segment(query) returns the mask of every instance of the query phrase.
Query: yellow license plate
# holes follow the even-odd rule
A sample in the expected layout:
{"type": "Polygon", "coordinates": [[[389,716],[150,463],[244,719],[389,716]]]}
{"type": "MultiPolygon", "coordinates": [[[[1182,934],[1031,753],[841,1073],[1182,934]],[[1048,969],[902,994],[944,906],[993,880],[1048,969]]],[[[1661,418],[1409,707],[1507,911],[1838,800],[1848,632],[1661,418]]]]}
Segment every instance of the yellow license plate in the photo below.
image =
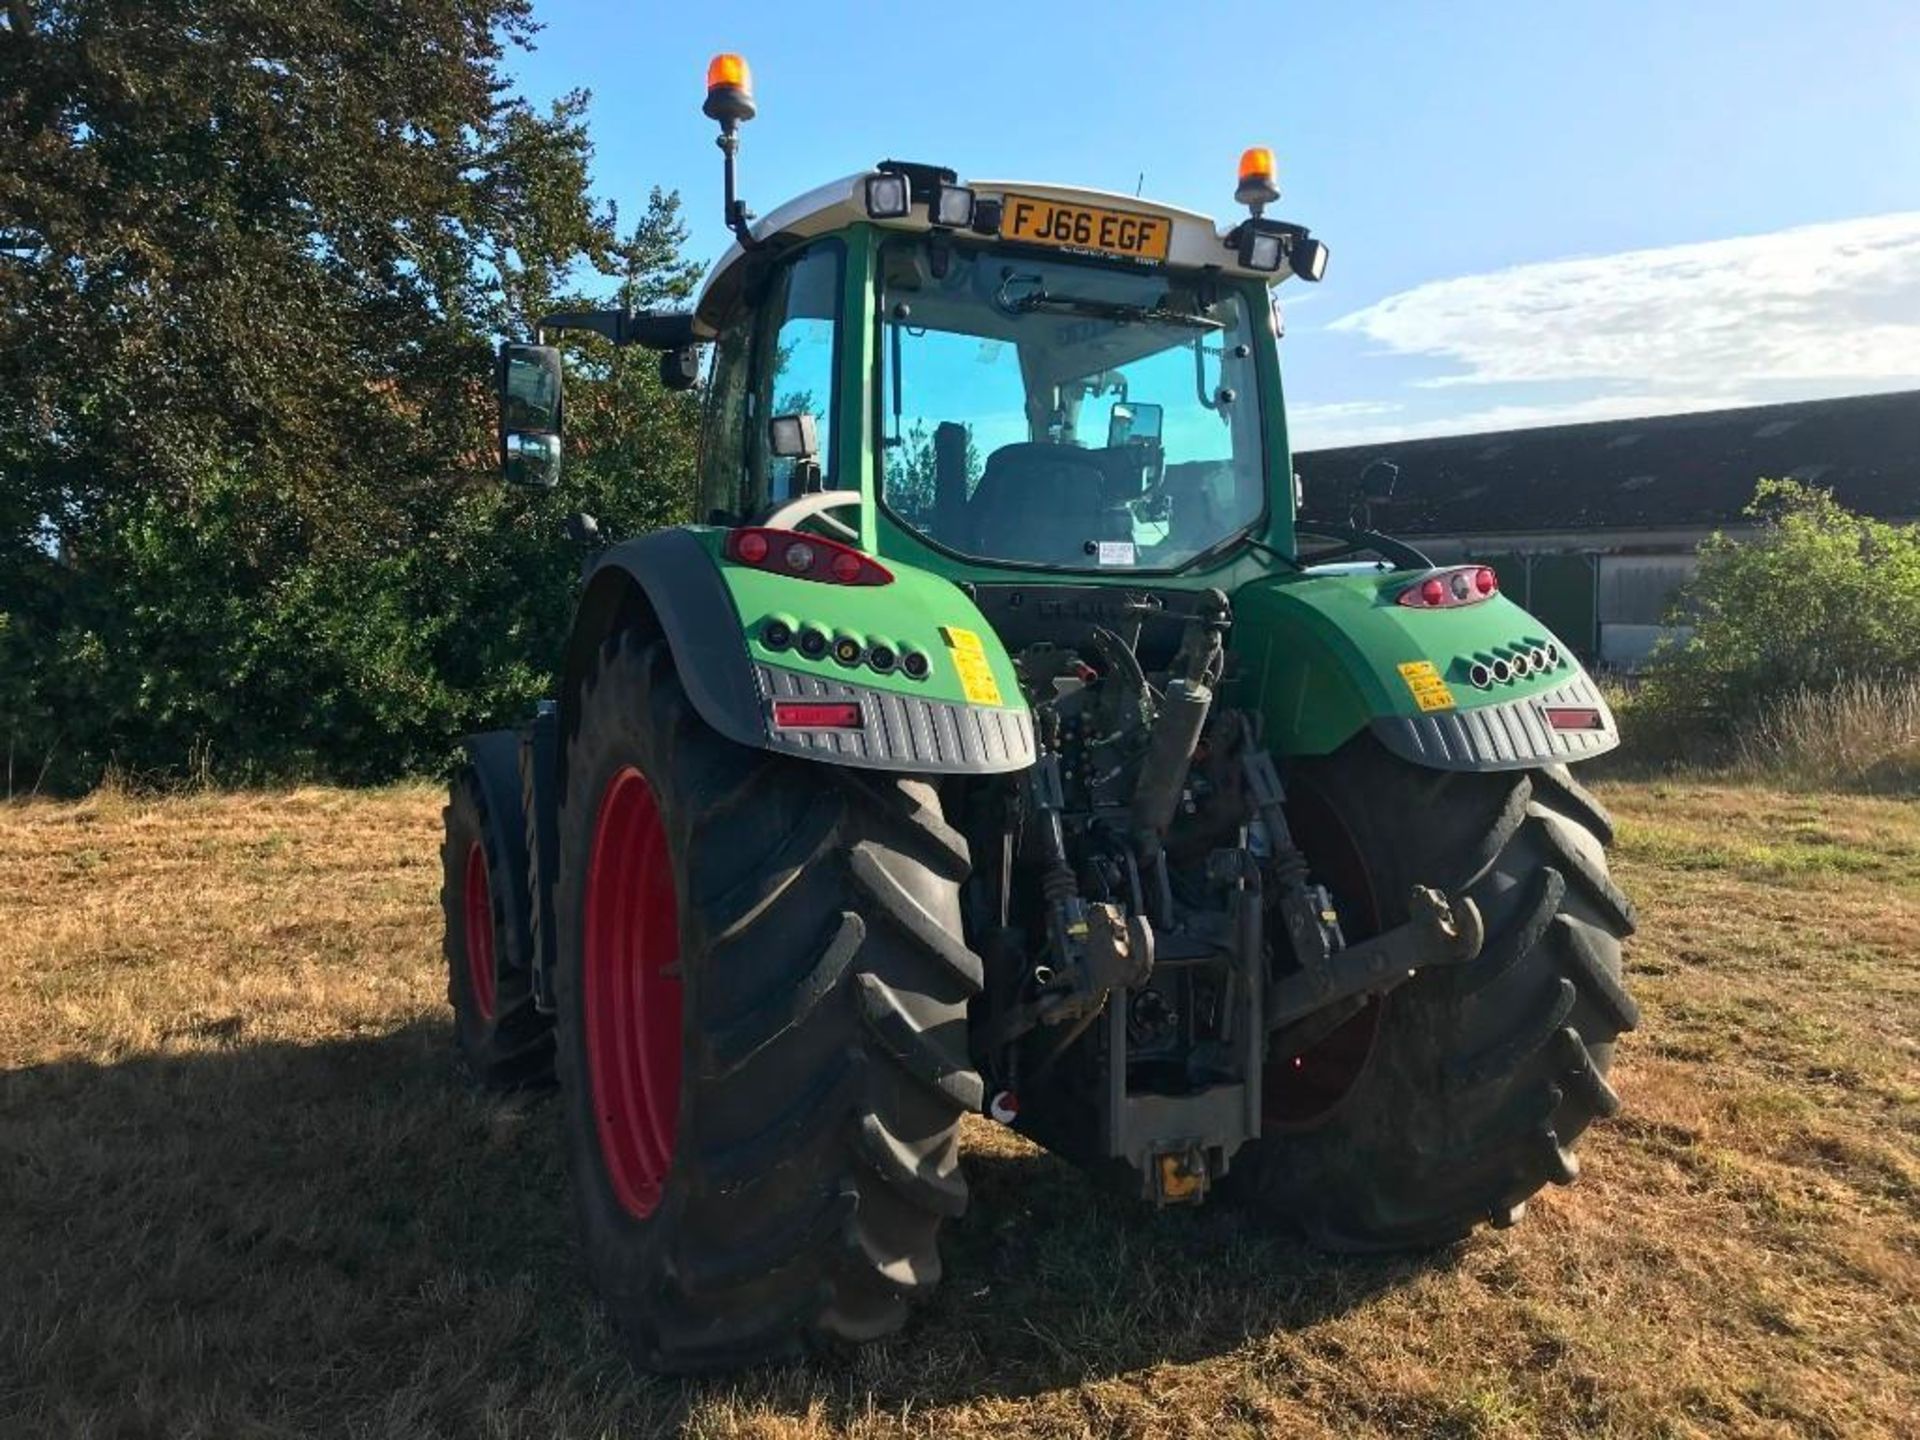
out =
{"type": "Polygon", "coordinates": [[[1003,200],[1001,236],[1006,239],[1102,254],[1152,260],[1165,260],[1170,250],[1171,221],[1162,217],[1009,194],[1003,200]]]}

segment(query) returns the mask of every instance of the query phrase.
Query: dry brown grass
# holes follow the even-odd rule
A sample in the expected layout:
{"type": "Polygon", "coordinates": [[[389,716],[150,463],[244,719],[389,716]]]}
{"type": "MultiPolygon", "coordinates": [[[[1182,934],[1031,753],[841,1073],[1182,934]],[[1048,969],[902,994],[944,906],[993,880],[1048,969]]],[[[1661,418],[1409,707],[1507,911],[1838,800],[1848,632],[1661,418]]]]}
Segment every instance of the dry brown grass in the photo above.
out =
{"type": "Polygon", "coordinates": [[[852,1360],[690,1385],[632,1376],[617,1357],[574,1269],[550,1105],[474,1098],[450,1079],[437,942],[437,794],[421,789],[90,801],[0,808],[0,1434],[197,1435],[1143,1436],[1920,1434],[1920,808],[1899,802],[1654,784],[1610,789],[1623,823],[1619,866],[1646,919],[1629,961],[1647,1020],[1621,1054],[1626,1117],[1591,1137],[1580,1186],[1542,1197],[1523,1226],[1427,1259],[1336,1264],[1217,1210],[1159,1215],[1102,1202],[1071,1172],[982,1124],[969,1132],[976,1207],[951,1233],[942,1296],[905,1336],[852,1360]]]}
{"type": "Polygon", "coordinates": [[[1715,778],[1801,790],[1911,796],[1920,790],[1920,679],[1899,680],[1855,679],[1826,689],[1791,692],[1768,701],[1731,728],[1710,723],[1702,716],[1670,713],[1621,684],[1606,687],[1628,742],[1599,763],[1602,771],[1624,779],[1715,778]]]}

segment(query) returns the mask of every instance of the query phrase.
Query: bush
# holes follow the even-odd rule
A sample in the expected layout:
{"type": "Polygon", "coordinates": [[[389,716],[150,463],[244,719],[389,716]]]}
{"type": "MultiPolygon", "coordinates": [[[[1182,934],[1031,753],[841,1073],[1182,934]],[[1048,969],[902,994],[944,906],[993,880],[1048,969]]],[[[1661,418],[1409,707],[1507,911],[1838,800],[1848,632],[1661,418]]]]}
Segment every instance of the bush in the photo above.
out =
{"type": "Polygon", "coordinates": [[[1685,719],[1727,736],[1735,727],[1792,702],[1804,716],[1808,700],[1848,686],[1901,687],[1920,675],[1920,532],[1857,515],[1836,502],[1830,493],[1793,480],[1761,480],[1746,513],[1758,521],[1758,534],[1738,540],[1717,533],[1701,545],[1699,569],[1681,593],[1670,623],[1691,628],[1689,637],[1657,651],[1638,702],[1655,723],[1685,719]]]}

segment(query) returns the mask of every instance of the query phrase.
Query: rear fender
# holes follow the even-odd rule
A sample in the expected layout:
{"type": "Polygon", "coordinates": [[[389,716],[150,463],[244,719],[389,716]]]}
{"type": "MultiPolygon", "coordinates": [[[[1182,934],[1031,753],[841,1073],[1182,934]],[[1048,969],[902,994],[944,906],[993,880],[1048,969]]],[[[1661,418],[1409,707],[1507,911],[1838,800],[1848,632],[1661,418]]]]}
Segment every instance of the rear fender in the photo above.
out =
{"type": "Polygon", "coordinates": [[[1417,765],[1459,771],[1513,770],[1588,759],[1617,747],[1619,730],[1599,688],[1567,647],[1539,621],[1502,595],[1458,608],[1414,609],[1395,600],[1422,572],[1405,571],[1278,577],[1246,585],[1233,598],[1242,703],[1260,711],[1270,747],[1282,755],[1327,755],[1363,731],[1371,731],[1388,750],[1417,765]],[[1482,688],[1472,683],[1472,667],[1551,648],[1558,649],[1558,661],[1542,670],[1482,688]]]}
{"type": "Polygon", "coordinates": [[[835,764],[921,774],[982,774],[1022,769],[1034,759],[1033,726],[1008,656],[966,593],[944,578],[889,560],[894,582],[883,586],[842,586],[776,574],[731,562],[724,553],[724,530],[681,526],[608,549],[587,580],[568,644],[560,696],[562,737],[574,733],[581,689],[607,636],[629,625],[666,638],[690,700],[705,723],[733,742],[835,764]],[[858,641],[862,657],[850,664],[766,644],[767,624],[776,619],[858,641]],[[863,722],[854,729],[799,729],[775,725],[775,701],[854,702],[863,722]],[[877,639],[898,656],[914,651],[927,657],[928,673],[916,681],[896,666],[884,674],[868,660],[877,639]]]}

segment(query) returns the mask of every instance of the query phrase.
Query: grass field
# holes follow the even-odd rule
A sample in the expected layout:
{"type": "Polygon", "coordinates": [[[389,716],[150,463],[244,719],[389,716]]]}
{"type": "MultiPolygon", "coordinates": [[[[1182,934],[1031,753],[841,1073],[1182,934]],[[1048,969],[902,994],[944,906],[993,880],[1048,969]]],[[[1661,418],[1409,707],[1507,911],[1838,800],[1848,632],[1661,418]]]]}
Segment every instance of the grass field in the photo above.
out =
{"type": "Polygon", "coordinates": [[[1597,1435],[1914,1435],[1920,1432],[1920,805],[1741,788],[1614,784],[1620,878],[1643,909],[1628,972],[1646,1013],[1615,1071],[1627,1111],[1588,1139],[1580,1185],[1539,1198],[1522,1226],[1428,1258],[1336,1264],[1221,1209],[1160,1215],[1099,1200],[1072,1172],[980,1122],[969,1131],[974,1210],[948,1233],[946,1285],[907,1334],[850,1362],[689,1384],[633,1376],[617,1356],[575,1269],[551,1104],[477,1099],[451,1079],[438,942],[438,793],[418,789],[33,804],[0,809],[0,1435],[884,1436],[1597,1435]]]}

